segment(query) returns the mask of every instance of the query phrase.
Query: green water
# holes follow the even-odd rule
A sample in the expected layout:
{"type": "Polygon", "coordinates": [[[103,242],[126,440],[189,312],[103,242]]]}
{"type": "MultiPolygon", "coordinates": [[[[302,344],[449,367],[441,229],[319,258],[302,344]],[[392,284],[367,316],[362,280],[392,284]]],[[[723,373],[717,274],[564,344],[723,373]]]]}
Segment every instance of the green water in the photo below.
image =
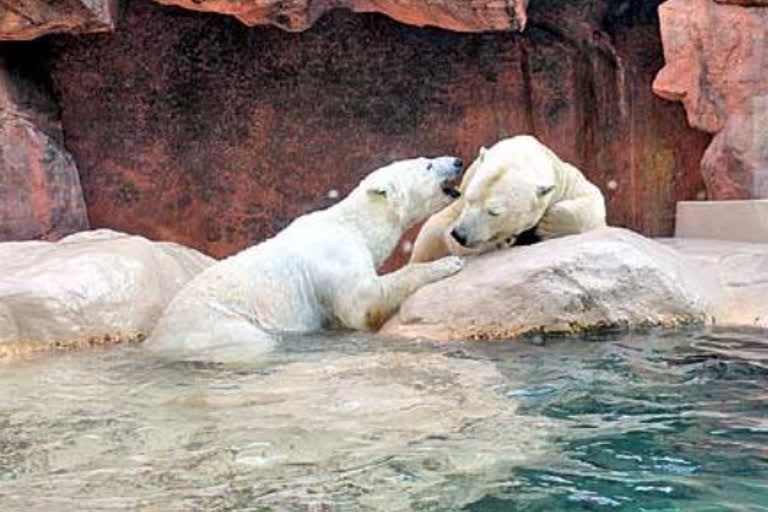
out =
{"type": "Polygon", "coordinates": [[[313,336],[285,340],[280,350],[257,364],[226,366],[203,363],[174,363],[155,359],[136,346],[42,356],[0,365],[0,511],[190,510],[241,511],[409,510],[528,511],[595,510],[638,511],[768,511],[768,333],[758,331],[692,330],[650,332],[585,339],[528,340],[499,344],[445,344],[379,339],[353,334],[313,336]]]}

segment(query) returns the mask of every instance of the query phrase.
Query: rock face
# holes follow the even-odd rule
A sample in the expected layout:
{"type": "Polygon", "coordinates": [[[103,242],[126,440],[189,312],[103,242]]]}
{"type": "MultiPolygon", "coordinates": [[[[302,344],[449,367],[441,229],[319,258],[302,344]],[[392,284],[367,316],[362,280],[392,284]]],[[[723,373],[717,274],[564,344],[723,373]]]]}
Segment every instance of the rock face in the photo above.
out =
{"type": "Polygon", "coordinates": [[[701,168],[710,198],[721,200],[763,198],[768,198],[768,94],[746,100],[743,105],[729,116],[723,128],[714,138],[702,159],[701,168]]]}
{"type": "Polygon", "coordinates": [[[171,297],[193,276],[214,261],[210,258],[190,249],[170,243],[154,243],[142,237],[130,236],[107,230],[85,231],[54,242],[11,242],[0,244],[0,358],[18,352],[116,342],[135,339],[147,334],[171,297]]]}
{"type": "Polygon", "coordinates": [[[382,13],[402,23],[419,26],[433,26],[460,32],[478,32],[496,30],[521,30],[525,27],[527,0],[380,0],[170,0],[155,0],[162,4],[177,5],[189,9],[233,15],[247,25],[273,25],[289,31],[302,31],[308,28],[327,11],[338,7],[362,13],[382,13]]]}
{"type": "Polygon", "coordinates": [[[701,266],[708,275],[717,276],[724,293],[712,296],[714,322],[720,325],[761,327],[768,329],[768,244],[732,242],[718,240],[676,239],[659,240],[672,247],[701,266]]]}
{"type": "Polygon", "coordinates": [[[29,40],[51,33],[68,32],[72,33],[91,32],[102,32],[114,29],[115,19],[117,15],[119,0],[13,0],[0,3],[0,40],[29,40]]]}
{"type": "Polygon", "coordinates": [[[530,333],[572,333],[607,327],[669,326],[706,321],[710,305],[706,298],[712,295],[717,286],[714,281],[703,283],[695,268],[674,251],[632,232],[616,228],[604,228],[580,235],[564,237],[532,245],[494,252],[471,260],[458,275],[421,288],[403,304],[399,312],[381,330],[382,334],[445,340],[460,339],[508,339],[530,333]]]}
{"type": "Polygon", "coordinates": [[[663,63],[654,2],[637,2],[540,0],[530,6],[526,33],[464,34],[405,26],[379,15],[332,11],[304,33],[292,34],[273,28],[249,29],[233,18],[164,7],[145,1],[131,2],[115,34],[58,39],[49,58],[62,107],[68,147],[77,160],[92,224],[179,242],[222,257],[271,236],[296,216],[331,203],[348,192],[367,172],[389,161],[420,155],[456,154],[471,162],[480,147],[512,134],[531,133],[582,170],[606,195],[610,223],[653,235],[672,234],[675,201],[694,197],[704,188],[697,166],[710,137],[687,127],[681,107],[657,98],[647,86],[663,63]]]}
{"type": "Polygon", "coordinates": [[[654,81],[653,90],[666,99],[683,102],[691,125],[712,133],[718,132],[724,125],[729,116],[738,111],[748,98],[768,93],[768,9],[759,7],[744,8],[744,5],[764,5],[766,3],[747,0],[734,5],[717,4],[709,0],[669,0],[659,7],[662,37],[666,64],[654,81]]]}
{"type": "Polygon", "coordinates": [[[72,157],[64,148],[58,109],[46,84],[45,71],[25,53],[25,49],[17,45],[6,43],[0,51],[0,240],[54,239],[89,227],[77,169],[72,157]]]}

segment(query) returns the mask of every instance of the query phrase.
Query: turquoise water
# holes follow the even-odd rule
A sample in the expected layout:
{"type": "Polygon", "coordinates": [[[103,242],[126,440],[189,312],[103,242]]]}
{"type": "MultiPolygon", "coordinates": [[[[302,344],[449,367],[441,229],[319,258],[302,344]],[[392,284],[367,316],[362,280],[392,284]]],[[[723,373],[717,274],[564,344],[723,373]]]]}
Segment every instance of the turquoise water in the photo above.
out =
{"type": "Polygon", "coordinates": [[[0,511],[191,510],[297,510],[540,511],[583,510],[648,511],[768,511],[768,333],[758,331],[690,330],[608,335],[586,339],[535,339],[499,344],[446,344],[380,339],[354,334],[311,336],[285,340],[280,350],[257,364],[230,366],[203,363],[175,363],[154,359],[136,346],[34,357],[0,365],[0,511]]]}

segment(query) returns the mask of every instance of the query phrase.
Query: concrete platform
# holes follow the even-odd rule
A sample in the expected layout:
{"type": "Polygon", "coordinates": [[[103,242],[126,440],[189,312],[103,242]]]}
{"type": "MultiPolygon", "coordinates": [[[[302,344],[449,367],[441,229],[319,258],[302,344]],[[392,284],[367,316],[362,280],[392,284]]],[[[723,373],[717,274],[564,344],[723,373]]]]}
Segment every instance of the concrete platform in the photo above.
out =
{"type": "Polygon", "coordinates": [[[741,242],[768,243],[768,199],[753,200],[709,201],[685,201],[677,203],[675,238],[695,238],[741,242]]]}

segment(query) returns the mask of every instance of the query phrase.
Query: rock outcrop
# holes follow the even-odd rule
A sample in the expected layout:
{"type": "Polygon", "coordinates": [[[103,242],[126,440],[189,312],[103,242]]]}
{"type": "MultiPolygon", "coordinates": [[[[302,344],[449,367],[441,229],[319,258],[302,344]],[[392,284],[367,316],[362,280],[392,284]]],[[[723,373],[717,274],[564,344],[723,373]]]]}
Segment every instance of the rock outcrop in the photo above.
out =
{"type": "Polygon", "coordinates": [[[74,234],[56,242],[9,242],[0,244],[0,358],[20,352],[77,347],[139,339],[147,334],[171,297],[193,276],[214,261],[210,258],[190,249],[170,243],[154,243],[142,237],[131,236],[107,230],[97,230],[74,234]]]}
{"type": "MultiPolygon", "coordinates": [[[[586,173],[607,197],[609,222],[655,236],[672,234],[676,200],[693,198],[704,189],[698,165],[710,136],[687,127],[682,108],[655,96],[648,86],[663,62],[656,15],[658,1],[640,2],[540,0],[530,5],[526,32],[467,34],[404,25],[378,15],[332,11],[303,33],[288,33],[271,27],[248,28],[233,18],[131,1],[117,31],[107,37],[90,35],[56,40],[50,60],[63,111],[68,147],[78,161],[91,224],[181,243],[223,257],[272,235],[290,220],[313,209],[329,205],[349,191],[365,173],[389,161],[419,155],[456,154],[471,162],[480,147],[512,134],[531,133],[586,173]]],[[[389,269],[408,257],[401,250],[389,269]]]]}
{"type": "Polygon", "coordinates": [[[713,295],[710,301],[713,305],[713,319],[716,324],[728,326],[746,326],[768,328],[768,244],[733,242],[719,240],[685,239],[674,238],[659,241],[674,248],[702,268],[706,275],[716,276],[721,286],[722,293],[713,295]]]}
{"type": "Polygon", "coordinates": [[[432,26],[460,32],[477,32],[501,30],[521,30],[525,27],[527,0],[311,0],[155,0],[160,3],[180,6],[188,9],[232,15],[247,25],[273,25],[289,31],[302,31],[313,25],[323,14],[332,9],[340,8],[362,13],[380,13],[406,24],[418,26],[432,26]]]}
{"type": "Polygon", "coordinates": [[[744,104],[729,116],[723,128],[715,137],[705,153],[701,163],[701,168],[710,198],[720,200],[768,198],[768,94],[747,99],[744,104]]]}
{"type": "Polygon", "coordinates": [[[88,221],[77,168],[73,159],[64,147],[58,108],[47,84],[47,78],[38,61],[29,58],[23,47],[6,43],[0,51],[0,240],[54,239],[87,228],[88,221]]]}
{"type": "Polygon", "coordinates": [[[469,339],[505,340],[532,333],[569,334],[605,328],[628,328],[646,326],[671,326],[708,321],[711,308],[710,297],[719,294],[717,282],[699,274],[695,265],[667,247],[629,231],[616,228],[604,228],[579,235],[564,237],[532,245],[494,252],[471,260],[459,274],[420,289],[402,305],[399,312],[381,330],[381,334],[444,340],[469,339]]]}
{"type": "Polygon", "coordinates": [[[653,88],[656,93],[669,100],[682,101],[692,126],[714,134],[722,129],[728,117],[739,110],[745,102],[752,97],[768,93],[768,8],[746,6],[758,6],[766,3],[751,1],[715,3],[711,0],[668,0],[659,7],[660,23],[666,64],[654,81],[653,88]]]}
{"type": "Polygon", "coordinates": [[[64,32],[68,33],[101,32],[113,30],[118,12],[119,0],[7,0],[0,2],[0,40],[28,40],[37,38],[47,34],[64,32]]]}

